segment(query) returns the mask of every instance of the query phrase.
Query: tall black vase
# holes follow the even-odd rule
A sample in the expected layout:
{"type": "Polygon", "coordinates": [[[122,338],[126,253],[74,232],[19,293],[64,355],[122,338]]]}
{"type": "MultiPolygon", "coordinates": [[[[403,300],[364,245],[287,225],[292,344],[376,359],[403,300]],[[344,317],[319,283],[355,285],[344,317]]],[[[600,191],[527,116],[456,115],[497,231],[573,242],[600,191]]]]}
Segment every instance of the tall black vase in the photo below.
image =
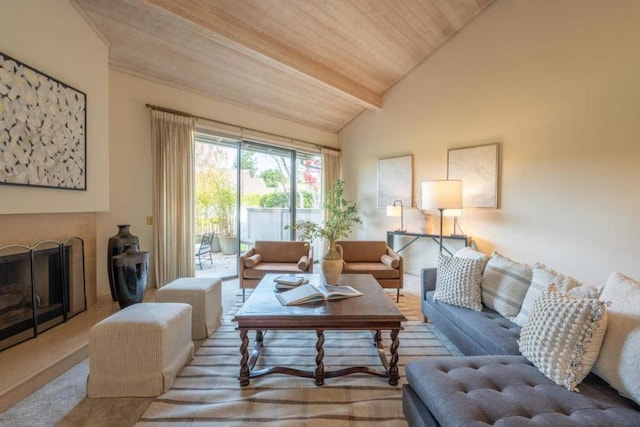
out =
{"type": "Polygon", "coordinates": [[[122,254],[125,250],[125,246],[132,244],[138,244],[140,239],[136,236],[131,234],[129,230],[130,225],[118,225],[119,230],[117,234],[109,238],[108,242],[107,263],[108,276],[111,294],[113,301],[118,301],[118,297],[115,286],[114,277],[113,257],[122,254]]]}
{"type": "Polygon", "coordinates": [[[143,301],[144,296],[147,284],[149,259],[149,252],[138,251],[138,243],[133,243],[126,246],[126,250],[121,254],[113,257],[114,273],[114,281],[119,304],[121,308],[143,301]]]}

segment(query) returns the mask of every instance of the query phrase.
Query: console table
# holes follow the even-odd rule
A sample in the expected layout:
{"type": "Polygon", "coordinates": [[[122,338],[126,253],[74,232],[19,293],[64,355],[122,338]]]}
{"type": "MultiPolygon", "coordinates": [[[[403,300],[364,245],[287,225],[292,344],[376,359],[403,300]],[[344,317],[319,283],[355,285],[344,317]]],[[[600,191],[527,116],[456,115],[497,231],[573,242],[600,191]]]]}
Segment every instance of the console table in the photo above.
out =
{"type": "MultiPolygon", "coordinates": [[[[404,231],[387,231],[387,245],[392,248],[394,248],[394,236],[409,237],[413,237],[410,241],[400,248],[394,250],[399,253],[420,238],[428,238],[439,244],[440,235],[408,232],[404,231]]],[[[464,241],[465,246],[469,246],[471,242],[471,237],[464,235],[443,235],[443,241],[452,240],[464,241]]],[[[443,245],[443,250],[452,255],[451,251],[443,245]]]]}

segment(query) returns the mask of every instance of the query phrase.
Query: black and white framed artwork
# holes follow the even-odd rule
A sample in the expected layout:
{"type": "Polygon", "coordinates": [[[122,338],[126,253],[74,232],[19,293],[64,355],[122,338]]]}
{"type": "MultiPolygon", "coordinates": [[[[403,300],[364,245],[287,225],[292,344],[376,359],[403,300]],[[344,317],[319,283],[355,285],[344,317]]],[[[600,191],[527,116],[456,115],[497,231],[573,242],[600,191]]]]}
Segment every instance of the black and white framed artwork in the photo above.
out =
{"type": "Polygon", "coordinates": [[[20,185],[78,190],[86,190],[86,94],[15,59],[0,52],[0,184],[20,185]]]}

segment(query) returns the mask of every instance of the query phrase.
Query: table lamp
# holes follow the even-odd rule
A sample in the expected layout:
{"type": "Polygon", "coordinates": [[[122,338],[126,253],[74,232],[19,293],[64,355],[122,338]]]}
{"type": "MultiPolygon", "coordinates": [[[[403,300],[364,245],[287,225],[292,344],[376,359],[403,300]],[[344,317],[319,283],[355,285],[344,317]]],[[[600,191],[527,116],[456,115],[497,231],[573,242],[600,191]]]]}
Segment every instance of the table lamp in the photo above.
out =
{"type": "Polygon", "coordinates": [[[437,209],[440,213],[440,239],[439,244],[441,253],[443,246],[443,213],[445,209],[462,209],[462,180],[434,180],[432,181],[426,181],[421,183],[422,205],[422,209],[437,209]]]}
{"type": "Polygon", "coordinates": [[[403,205],[401,200],[395,200],[392,205],[387,206],[386,216],[396,217],[400,217],[401,219],[401,225],[400,229],[395,230],[397,231],[404,232],[403,217],[403,205]]]}

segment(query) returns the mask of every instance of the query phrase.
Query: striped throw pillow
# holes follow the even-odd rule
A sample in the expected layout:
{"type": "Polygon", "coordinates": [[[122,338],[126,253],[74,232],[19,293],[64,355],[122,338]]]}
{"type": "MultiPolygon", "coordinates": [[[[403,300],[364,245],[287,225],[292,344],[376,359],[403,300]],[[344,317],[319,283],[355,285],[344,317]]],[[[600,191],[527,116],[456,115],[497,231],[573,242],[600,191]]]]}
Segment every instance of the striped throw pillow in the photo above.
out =
{"type": "Polygon", "coordinates": [[[531,283],[532,277],[532,269],[529,265],[516,262],[496,252],[494,252],[488,261],[482,279],[481,287],[482,289],[482,301],[485,306],[499,313],[505,317],[512,319],[519,313],[523,301],[531,283]]]}
{"type": "Polygon", "coordinates": [[[606,304],[596,299],[579,299],[563,293],[552,283],[540,295],[535,302],[526,322],[521,330],[519,341],[519,351],[546,376],[557,384],[576,392],[577,386],[590,371],[598,356],[606,332],[607,320],[606,304]]]}
{"type": "Polygon", "coordinates": [[[480,283],[482,276],[482,271],[483,263],[479,260],[455,257],[449,257],[441,254],[439,257],[436,283],[436,287],[433,299],[461,307],[468,308],[478,311],[482,311],[480,283]]]}
{"type": "Polygon", "coordinates": [[[543,264],[537,263],[532,266],[532,277],[531,282],[521,306],[520,311],[512,321],[520,326],[524,325],[536,299],[545,288],[550,284],[555,284],[561,291],[566,293],[572,289],[584,284],[569,276],[566,276],[554,270],[548,268],[543,264]]]}

